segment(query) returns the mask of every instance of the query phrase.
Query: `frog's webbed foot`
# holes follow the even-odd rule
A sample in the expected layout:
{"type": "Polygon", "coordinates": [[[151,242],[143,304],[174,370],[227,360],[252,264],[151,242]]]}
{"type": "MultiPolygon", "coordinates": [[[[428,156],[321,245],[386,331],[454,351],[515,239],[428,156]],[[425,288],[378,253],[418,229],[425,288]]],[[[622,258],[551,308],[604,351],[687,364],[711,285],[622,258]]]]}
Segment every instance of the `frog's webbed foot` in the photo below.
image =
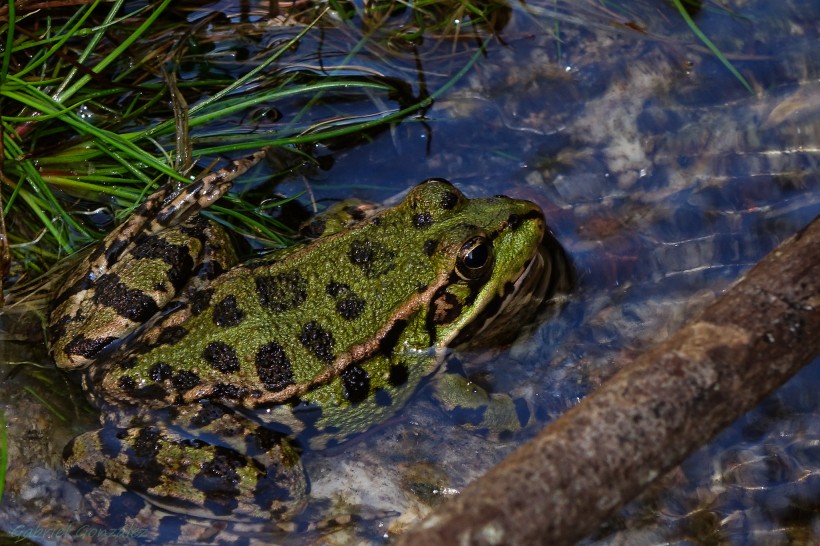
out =
{"type": "Polygon", "coordinates": [[[532,418],[533,412],[528,401],[522,398],[515,398],[503,393],[489,393],[481,386],[471,381],[462,374],[448,370],[433,378],[434,396],[442,407],[462,426],[469,429],[492,435],[500,436],[514,432],[528,425],[532,418]]]}
{"type": "Polygon", "coordinates": [[[227,244],[211,244],[215,233],[222,234],[222,229],[193,214],[210,205],[230,188],[233,179],[245,172],[265,156],[264,149],[245,159],[234,161],[231,167],[206,175],[197,181],[180,189],[170,182],[147,198],[134,214],[104,239],[67,280],[53,302],[48,334],[52,354],[58,366],[64,369],[81,369],[87,366],[107,347],[136,330],[168,304],[192,278],[210,271],[217,273],[223,269],[212,264],[236,261],[233,252],[226,253],[227,244]],[[214,248],[223,249],[217,259],[209,259],[209,251],[214,248]]]}
{"type": "Polygon", "coordinates": [[[301,510],[306,499],[307,483],[297,452],[286,436],[272,432],[241,416],[218,406],[205,405],[189,415],[173,415],[174,426],[149,425],[120,428],[110,426],[78,436],[65,447],[64,461],[69,477],[120,484],[160,509],[199,517],[243,521],[288,519],[301,510]]]}

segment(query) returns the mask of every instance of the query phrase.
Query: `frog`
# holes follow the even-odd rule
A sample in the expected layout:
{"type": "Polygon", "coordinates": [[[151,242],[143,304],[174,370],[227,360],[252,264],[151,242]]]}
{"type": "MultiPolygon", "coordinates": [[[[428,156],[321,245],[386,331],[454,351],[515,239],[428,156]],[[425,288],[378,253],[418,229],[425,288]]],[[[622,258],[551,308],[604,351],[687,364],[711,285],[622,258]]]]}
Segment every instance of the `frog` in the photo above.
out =
{"type": "Polygon", "coordinates": [[[466,427],[508,431],[525,425],[533,417],[529,405],[502,393],[488,393],[454,367],[442,365],[452,348],[515,336],[530,317],[568,293],[571,283],[567,257],[547,226],[542,209],[533,202],[501,196],[469,199],[450,181],[434,177],[413,187],[400,202],[388,207],[349,207],[342,221],[312,221],[310,235],[297,245],[241,261],[224,227],[200,214],[232,188],[233,181],[266,156],[265,149],[186,185],[167,184],[148,197],[134,213],[96,245],[63,282],[52,303],[47,330],[50,350],[57,367],[79,378],[85,395],[101,412],[101,427],[76,437],[64,448],[64,465],[71,480],[91,482],[113,493],[96,509],[103,514],[129,513],[130,507],[117,501],[113,492],[132,491],[158,510],[201,518],[234,521],[288,521],[305,509],[310,483],[301,462],[301,451],[335,447],[395,415],[424,384],[430,384],[445,410],[467,409],[466,427]]]}

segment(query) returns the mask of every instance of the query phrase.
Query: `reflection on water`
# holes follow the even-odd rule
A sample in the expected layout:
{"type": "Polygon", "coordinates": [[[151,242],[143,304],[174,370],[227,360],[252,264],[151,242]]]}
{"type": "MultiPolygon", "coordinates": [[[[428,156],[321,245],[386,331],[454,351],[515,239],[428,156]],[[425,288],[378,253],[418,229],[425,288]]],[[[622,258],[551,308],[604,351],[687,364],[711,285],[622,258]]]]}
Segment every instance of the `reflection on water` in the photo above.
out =
{"type": "MultiPolygon", "coordinates": [[[[562,316],[540,328],[529,342],[477,365],[475,371],[498,389],[529,394],[545,421],[563,412],[650,343],[674,331],[779,242],[820,214],[820,59],[816,51],[820,5],[813,3],[728,2],[723,9],[702,9],[694,15],[700,28],[715,41],[756,91],[752,95],[695,39],[670,4],[638,1],[611,11],[582,3],[575,10],[561,2],[512,7],[497,38],[484,32],[486,51],[465,78],[423,113],[361,143],[340,142],[311,152],[332,157],[331,168],[283,180],[277,191],[298,193],[307,179],[319,202],[351,195],[379,201],[430,176],[450,178],[471,195],[504,193],[540,202],[557,238],[564,244],[578,272],[578,289],[562,316]]],[[[818,461],[820,362],[816,362],[612,520],[589,544],[772,544],[820,542],[818,461]]],[[[401,525],[430,510],[446,488],[460,488],[513,448],[514,442],[492,443],[454,427],[422,396],[400,420],[334,453],[307,456],[315,497],[349,502],[402,513],[401,525]]],[[[363,49],[354,62],[407,83],[411,97],[423,94],[417,68],[423,65],[429,89],[435,89],[476,50],[473,42],[437,41],[428,35],[415,49],[390,52],[384,44],[363,49]]],[[[323,38],[337,44],[336,61],[354,40],[351,33],[326,31],[323,38]]],[[[192,70],[219,67],[210,51],[192,70]]],[[[375,541],[385,531],[375,523],[361,532],[375,541]]],[[[14,509],[26,504],[14,497],[14,509]]]]}

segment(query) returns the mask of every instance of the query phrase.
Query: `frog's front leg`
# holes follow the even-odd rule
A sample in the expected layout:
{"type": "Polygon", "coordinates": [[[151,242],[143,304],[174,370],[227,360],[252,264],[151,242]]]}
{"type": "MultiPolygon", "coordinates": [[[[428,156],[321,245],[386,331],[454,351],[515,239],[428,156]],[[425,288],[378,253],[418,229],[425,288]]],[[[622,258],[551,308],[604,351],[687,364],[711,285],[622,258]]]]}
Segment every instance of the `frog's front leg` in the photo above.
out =
{"type": "Polygon", "coordinates": [[[206,518],[238,520],[286,520],[302,510],[306,501],[307,483],[296,449],[285,435],[275,433],[221,406],[206,404],[187,411],[171,412],[172,424],[145,425],[123,428],[108,425],[99,430],[83,434],[71,441],[64,451],[64,463],[69,476],[76,479],[90,479],[109,484],[109,490],[119,489],[116,484],[143,497],[151,504],[167,511],[206,518]]]}
{"type": "Polygon", "coordinates": [[[459,370],[450,365],[446,370],[434,377],[432,383],[435,398],[446,411],[453,416],[458,423],[468,429],[484,431],[493,434],[503,434],[516,431],[529,424],[533,413],[528,402],[522,398],[514,398],[504,393],[489,393],[481,386],[471,381],[459,370]]]}
{"type": "Polygon", "coordinates": [[[167,184],[146,199],[133,215],[105,238],[65,281],[52,303],[48,331],[49,344],[56,364],[63,369],[80,369],[89,365],[103,349],[132,332],[157,313],[176,296],[206,257],[213,230],[219,229],[205,221],[191,220],[192,216],[218,199],[230,188],[233,179],[245,172],[263,158],[266,152],[262,150],[223,169],[179,189],[172,183],[167,184]]]}

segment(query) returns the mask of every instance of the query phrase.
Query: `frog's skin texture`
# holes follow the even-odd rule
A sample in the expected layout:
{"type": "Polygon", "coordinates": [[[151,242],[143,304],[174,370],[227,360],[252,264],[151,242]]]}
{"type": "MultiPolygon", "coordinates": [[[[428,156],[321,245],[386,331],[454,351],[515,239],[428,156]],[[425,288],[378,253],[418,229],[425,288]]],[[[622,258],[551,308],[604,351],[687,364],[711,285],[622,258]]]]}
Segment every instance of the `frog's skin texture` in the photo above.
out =
{"type": "MultiPolygon", "coordinates": [[[[103,428],[77,437],[64,450],[70,476],[91,476],[111,488],[128,488],[162,509],[210,518],[286,520],[303,508],[308,487],[295,445],[314,449],[334,445],[395,413],[425,378],[435,374],[449,345],[490,337],[493,325],[525,321],[542,302],[568,287],[567,269],[560,248],[547,233],[541,210],[531,202],[501,197],[470,200],[446,180],[432,179],[413,188],[399,205],[379,211],[366,209],[325,230],[314,229],[314,241],[239,265],[223,230],[197,214],[227,191],[233,179],[265,155],[260,153],[182,189],[162,188],[92,252],[57,296],[50,317],[49,333],[52,355],[59,367],[80,372],[88,397],[103,410],[103,428]]],[[[469,407],[476,427],[517,428],[529,420],[527,406],[498,395],[489,396],[462,378],[441,371],[440,394],[446,408],[469,407]]]]}

